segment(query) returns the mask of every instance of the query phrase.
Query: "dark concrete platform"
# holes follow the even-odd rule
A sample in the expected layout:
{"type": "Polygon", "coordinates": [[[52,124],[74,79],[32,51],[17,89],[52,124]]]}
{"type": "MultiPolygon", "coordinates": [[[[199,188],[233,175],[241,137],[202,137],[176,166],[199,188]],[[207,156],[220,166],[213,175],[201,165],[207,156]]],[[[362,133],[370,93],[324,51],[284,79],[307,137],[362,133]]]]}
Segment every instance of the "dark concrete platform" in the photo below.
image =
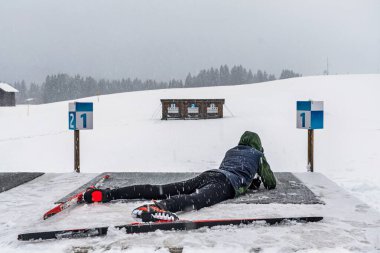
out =
{"type": "Polygon", "coordinates": [[[19,172],[13,173],[15,172],[10,172],[8,173],[0,173],[0,193],[6,191],[23,184],[32,180],[44,174],[44,173],[37,172],[35,173],[19,172]]]}
{"type": "MultiPolygon", "coordinates": [[[[277,185],[276,189],[268,191],[262,185],[259,190],[251,191],[237,198],[222,202],[228,204],[226,203],[245,204],[243,203],[264,204],[276,203],[285,204],[324,204],[315,194],[296,177],[292,173],[286,172],[275,173],[277,180],[277,185]]],[[[110,172],[106,172],[99,175],[87,183],[56,202],[57,203],[61,203],[65,201],[70,197],[84,190],[88,187],[92,185],[104,175],[109,173],[110,179],[106,180],[101,188],[117,188],[139,184],[165,184],[185,180],[194,177],[200,173],[165,173],[135,172],[125,172],[118,173],[110,172]]]]}

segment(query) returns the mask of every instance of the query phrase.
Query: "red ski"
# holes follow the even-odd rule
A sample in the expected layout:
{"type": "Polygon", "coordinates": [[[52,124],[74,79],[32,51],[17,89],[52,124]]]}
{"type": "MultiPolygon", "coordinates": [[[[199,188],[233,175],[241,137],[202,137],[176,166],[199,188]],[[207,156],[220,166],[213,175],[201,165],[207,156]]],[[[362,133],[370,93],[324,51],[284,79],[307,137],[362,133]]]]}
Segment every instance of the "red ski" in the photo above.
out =
{"type": "MultiPolygon", "coordinates": [[[[44,214],[43,217],[44,220],[72,206],[79,204],[83,202],[83,195],[85,191],[83,191],[71,197],[65,202],[58,205],[44,214]]],[[[100,180],[93,185],[89,187],[92,188],[97,188],[101,186],[104,182],[104,181],[110,177],[109,175],[104,175],[100,180]]]]}

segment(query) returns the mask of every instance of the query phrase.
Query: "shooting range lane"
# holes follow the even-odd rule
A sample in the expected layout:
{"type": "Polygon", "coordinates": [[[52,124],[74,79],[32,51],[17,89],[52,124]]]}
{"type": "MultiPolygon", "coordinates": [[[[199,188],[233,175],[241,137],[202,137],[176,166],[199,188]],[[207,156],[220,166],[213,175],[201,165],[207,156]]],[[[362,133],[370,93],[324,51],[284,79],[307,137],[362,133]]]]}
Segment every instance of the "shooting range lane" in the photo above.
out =
{"type": "MultiPolygon", "coordinates": [[[[237,198],[222,202],[224,204],[268,204],[272,203],[287,204],[325,204],[314,193],[295,176],[289,172],[277,172],[275,174],[277,181],[277,185],[276,189],[268,191],[263,186],[262,184],[260,190],[251,190],[247,193],[237,198]]],[[[118,188],[132,185],[143,184],[158,184],[158,185],[181,181],[194,177],[200,173],[154,173],[128,172],[122,173],[106,172],[97,176],[87,183],[56,202],[57,203],[61,203],[65,201],[70,197],[84,190],[95,183],[102,177],[107,174],[111,177],[106,180],[101,188],[118,188]]]]}

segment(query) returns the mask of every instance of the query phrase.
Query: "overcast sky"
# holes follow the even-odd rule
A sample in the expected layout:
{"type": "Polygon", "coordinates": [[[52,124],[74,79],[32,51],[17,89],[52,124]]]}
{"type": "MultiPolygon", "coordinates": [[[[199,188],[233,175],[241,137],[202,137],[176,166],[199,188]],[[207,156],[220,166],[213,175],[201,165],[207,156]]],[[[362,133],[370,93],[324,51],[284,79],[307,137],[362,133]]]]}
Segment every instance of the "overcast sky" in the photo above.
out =
{"type": "Polygon", "coordinates": [[[253,70],[262,69],[278,76],[282,68],[289,68],[306,75],[322,74],[326,67],[326,59],[329,58],[330,73],[380,73],[380,0],[260,0],[87,0],[0,0],[0,80],[11,82],[22,80],[42,82],[48,74],[63,73],[89,75],[99,78],[108,78],[137,77],[143,79],[151,78],[159,80],[167,80],[171,78],[184,79],[188,72],[197,73],[201,68],[217,67],[223,64],[233,65],[240,64],[253,70]]]}

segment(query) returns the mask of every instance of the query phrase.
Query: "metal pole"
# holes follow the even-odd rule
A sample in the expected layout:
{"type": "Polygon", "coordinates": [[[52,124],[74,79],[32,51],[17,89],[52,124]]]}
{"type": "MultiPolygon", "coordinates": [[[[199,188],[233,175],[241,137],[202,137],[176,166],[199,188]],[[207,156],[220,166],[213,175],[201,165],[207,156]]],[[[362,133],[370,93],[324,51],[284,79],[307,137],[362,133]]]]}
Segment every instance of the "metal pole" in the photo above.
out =
{"type": "Polygon", "coordinates": [[[80,173],[80,137],[79,130],[74,130],[74,168],[75,172],[80,173]]]}
{"type": "Polygon", "coordinates": [[[309,129],[308,132],[308,170],[311,172],[315,171],[314,170],[314,136],[314,131],[313,129],[309,129]]]}

